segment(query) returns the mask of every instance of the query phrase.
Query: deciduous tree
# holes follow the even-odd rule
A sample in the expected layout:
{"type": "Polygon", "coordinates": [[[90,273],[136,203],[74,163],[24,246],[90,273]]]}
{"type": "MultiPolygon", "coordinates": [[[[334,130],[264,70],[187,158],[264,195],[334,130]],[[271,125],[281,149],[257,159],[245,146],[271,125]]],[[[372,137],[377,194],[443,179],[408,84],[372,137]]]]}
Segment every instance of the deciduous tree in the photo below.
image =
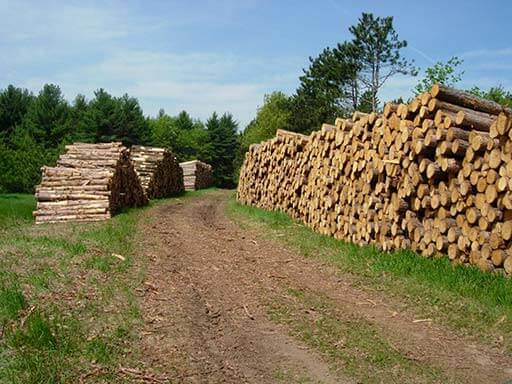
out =
{"type": "Polygon", "coordinates": [[[432,66],[425,69],[425,73],[424,78],[419,81],[414,90],[416,94],[419,94],[430,90],[433,85],[437,83],[441,83],[445,85],[453,87],[457,83],[461,81],[464,71],[459,71],[458,67],[463,64],[463,60],[455,56],[449,59],[446,63],[439,61],[432,66]]]}

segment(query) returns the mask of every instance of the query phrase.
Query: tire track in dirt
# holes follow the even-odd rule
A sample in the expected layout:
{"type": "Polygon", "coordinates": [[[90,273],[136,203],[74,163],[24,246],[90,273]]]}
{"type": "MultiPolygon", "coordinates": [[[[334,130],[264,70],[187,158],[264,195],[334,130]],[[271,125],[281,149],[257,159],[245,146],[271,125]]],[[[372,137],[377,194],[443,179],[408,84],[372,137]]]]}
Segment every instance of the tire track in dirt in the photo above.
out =
{"type": "Polygon", "coordinates": [[[287,335],[287,330],[269,321],[264,309],[254,296],[252,277],[239,270],[239,266],[248,262],[236,241],[231,236],[231,225],[223,216],[220,207],[226,194],[214,195],[158,208],[154,222],[146,231],[145,252],[150,261],[148,266],[146,288],[142,305],[145,323],[142,342],[146,363],[151,369],[167,373],[171,382],[202,383],[274,383],[278,372],[289,371],[304,374],[315,383],[352,383],[353,381],[330,374],[328,366],[321,358],[287,335]]]}
{"type": "Polygon", "coordinates": [[[289,371],[304,374],[313,382],[328,383],[349,383],[357,382],[328,370],[328,364],[315,352],[288,336],[288,328],[269,322],[266,304],[281,293],[283,285],[318,292],[332,300],[342,313],[363,317],[379,328],[390,343],[406,357],[441,369],[446,376],[455,382],[478,383],[504,383],[512,374],[506,369],[512,366],[512,362],[499,351],[462,340],[441,327],[423,323],[413,323],[414,314],[404,309],[397,315],[393,309],[401,307],[400,303],[390,301],[379,293],[373,294],[362,292],[341,279],[331,267],[299,256],[270,241],[257,239],[257,234],[244,231],[227,219],[224,213],[228,192],[214,192],[180,202],[154,208],[154,221],[143,229],[145,238],[143,253],[148,260],[145,290],[142,306],[145,323],[141,342],[147,366],[167,374],[172,382],[199,383],[277,383],[276,372],[289,371]]]}

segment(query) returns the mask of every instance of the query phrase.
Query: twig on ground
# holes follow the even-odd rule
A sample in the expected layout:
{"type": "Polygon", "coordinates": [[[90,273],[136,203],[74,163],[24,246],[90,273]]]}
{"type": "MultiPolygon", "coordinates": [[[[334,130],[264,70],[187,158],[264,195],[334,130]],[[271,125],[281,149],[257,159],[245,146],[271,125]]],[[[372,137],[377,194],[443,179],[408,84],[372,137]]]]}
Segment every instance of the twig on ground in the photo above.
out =
{"type": "Polygon", "coordinates": [[[144,372],[134,368],[128,368],[120,366],[119,368],[119,372],[125,375],[127,375],[140,380],[145,383],[150,383],[163,384],[169,382],[169,378],[165,376],[157,376],[154,374],[144,372]]]}
{"type": "Polygon", "coordinates": [[[254,316],[250,314],[250,313],[246,305],[244,303],[243,308],[247,316],[248,317],[252,320],[254,320],[254,316]]]}
{"type": "Polygon", "coordinates": [[[29,309],[27,313],[25,314],[21,320],[20,324],[20,328],[23,328],[26,322],[32,313],[35,311],[36,307],[35,305],[32,305],[29,309]]]}

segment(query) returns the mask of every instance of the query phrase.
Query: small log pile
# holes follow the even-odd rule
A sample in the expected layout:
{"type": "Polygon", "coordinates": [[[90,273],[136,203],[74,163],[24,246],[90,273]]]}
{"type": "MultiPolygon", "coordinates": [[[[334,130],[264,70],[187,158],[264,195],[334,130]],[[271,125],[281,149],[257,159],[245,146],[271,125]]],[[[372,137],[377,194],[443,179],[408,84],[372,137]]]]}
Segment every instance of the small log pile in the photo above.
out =
{"type": "Polygon", "coordinates": [[[88,144],[78,143],[66,146],[66,151],[59,159],[55,167],[42,167],[42,183],[36,188],[37,209],[34,213],[36,224],[75,221],[98,221],[108,219],[122,208],[146,205],[147,199],[129,157],[129,151],[120,143],[88,144]]]}
{"type": "Polygon", "coordinates": [[[173,154],[168,150],[160,148],[141,146],[135,145],[130,150],[130,156],[142,186],[146,194],[149,199],[167,197],[178,194],[184,191],[183,171],[173,154]]]}
{"type": "Polygon", "coordinates": [[[183,174],[185,190],[188,191],[197,190],[207,188],[213,186],[213,170],[211,165],[205,163],[198,160],[189,161],[180,163],[180,165],[183,170],[183,174]]]}
{"type": "Polygon", "coordinates": [[[486,271],[498,269],[512,273],[512,110],[490,101],[441,85],[435,85],[430,91],[418,96],[408,104],[387,104],[382,114],[356,112],[351,119],[337,119],[335,125],[324,124],[321,130],[306,136],[279,130],[274,139],[249,147],[240,175],[237,198],[242,203],[286,212],[320,233],[359,244],[373,244],[385,250],[410,248],[426,257],[445,254],[456,263],[471,263],[486,271]]]}

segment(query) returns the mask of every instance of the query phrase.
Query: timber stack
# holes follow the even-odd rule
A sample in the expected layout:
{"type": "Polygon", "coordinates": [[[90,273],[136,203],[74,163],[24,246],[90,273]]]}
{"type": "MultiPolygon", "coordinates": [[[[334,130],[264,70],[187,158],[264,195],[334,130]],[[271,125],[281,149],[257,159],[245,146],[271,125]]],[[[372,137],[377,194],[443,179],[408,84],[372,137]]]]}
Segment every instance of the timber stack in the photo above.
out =
{"type": "Polygon", "coordinates": [[[411,249],[426,257],[446,255],[455,263],[469,263],[487,271],[498,269],[512,274],[512,110],[493,102],[438,84],[428,92],[419,95],[407,104],[387,104],[382,114],[357,112],[349,119],[337,119],[334,125],[324,124],[321,130],[306,136],[279,130],[275,138],[250,147],[241,170],[237,198],[242,203],[273,210],[282,210],[320,233],[359,244],[373,244],[385,250],[411,249]]]}
{"type": "Polygon", "coordinates": [[[183,171],[176,159],[173,153],[163,148],[150,147],[137,145],[130,148],[130,156],[139,179],[148,199],[168,197],[184,192],[183,171]]]}
{"type": "Polygon", "coordinates": [[[198,160],[189,161],[180,163],[180,165],[183,170],[183,174],[185,190],[190,191],[202,189],[211,187],[213,184],[213,171],[212,166],[206,163],[202,162],[198,160]]]}
{"type": "Polygon", "coordinates": [[[36,188],[37,209],[34,213],[36,224],[73,221],[98,221],[108,219],[122,208],[146,205],[148,201],[130,159],[128,150],[119,142],[92,144],[77,143],[66,146],[66,152],[58,159],[56,167],[42,167],[42,183],[36,188]]]}

